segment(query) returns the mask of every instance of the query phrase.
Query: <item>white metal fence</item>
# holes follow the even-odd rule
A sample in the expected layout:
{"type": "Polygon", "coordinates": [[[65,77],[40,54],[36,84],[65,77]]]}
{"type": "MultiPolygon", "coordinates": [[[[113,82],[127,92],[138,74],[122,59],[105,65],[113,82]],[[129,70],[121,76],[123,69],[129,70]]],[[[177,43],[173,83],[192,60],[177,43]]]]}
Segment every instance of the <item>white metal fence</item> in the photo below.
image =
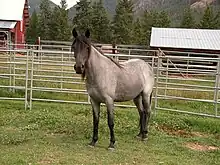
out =
{"type": "MultiPolygon", "coordinates": [[[[220,70],[219,59],[218,55],[192,54],[182,55],[181,52],[168,52],[152,51],[141,49],[120,48],[121,54],[105,54],[122,61],[132,58],[140,58],[148,62],[154,67],[155,75],[155,84],[153,102],[153,111],[162,110],[171,111],[220,118],[219,101],[219,75],[220,70]]],[[[60,49],[45,50],[43,49],[7,50],[2,50],[0,53],[0,100],[20,100],[24,101],[25,109],[29,108],[32,109],[33,103],[35,101],[71,103],[90,104],[88,95],[86,91],[84,82],[81,81],[81,77],[75,74],[73,69],[74,61],[73,55],[71,55],[69,47],[59,46],[55,47],[60,49]]],[[[134,107],[133,103],[131,102],[117,103],[116,106],[127,107],[134,107]]]]}

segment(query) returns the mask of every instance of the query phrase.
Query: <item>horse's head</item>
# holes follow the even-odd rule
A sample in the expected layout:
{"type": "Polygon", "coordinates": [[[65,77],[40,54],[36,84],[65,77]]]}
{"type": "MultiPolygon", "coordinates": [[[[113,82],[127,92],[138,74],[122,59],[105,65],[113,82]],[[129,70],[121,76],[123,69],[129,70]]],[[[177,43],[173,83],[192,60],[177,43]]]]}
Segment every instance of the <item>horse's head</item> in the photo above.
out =
{"type": "Polygon", "coordinates": [[[72,44],[71,49],[71,51],[74,51],[74,55],[76,64],[75,63],[74,68],[77,74],[85,74],[85,69],[87,60],[88,60],[91,48],[91,43],[89,38],[90,36],[90,32],[88,29],[85,33],[85,35],[78,35],[78,34],[75,28],[74,28],[72,32],[72,34],[75,39],[72,44]]]}

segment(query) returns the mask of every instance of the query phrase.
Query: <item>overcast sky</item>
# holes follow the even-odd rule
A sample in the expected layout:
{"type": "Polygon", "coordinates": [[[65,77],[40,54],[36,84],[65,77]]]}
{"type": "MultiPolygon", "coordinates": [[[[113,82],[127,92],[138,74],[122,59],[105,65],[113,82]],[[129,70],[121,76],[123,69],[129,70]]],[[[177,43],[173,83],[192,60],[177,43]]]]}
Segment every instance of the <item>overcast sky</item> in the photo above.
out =
{"type": "MultiPolygon", "coordinates": [[[[68,5],[67,9],[68,8],[69,8],[76,4],[77,1],[80,1],[78,0],[66,0],[68,5]]],[[[50,0],[53,2],[58,5],[60,5],[60,1],[62,0],[50,0]]]]}

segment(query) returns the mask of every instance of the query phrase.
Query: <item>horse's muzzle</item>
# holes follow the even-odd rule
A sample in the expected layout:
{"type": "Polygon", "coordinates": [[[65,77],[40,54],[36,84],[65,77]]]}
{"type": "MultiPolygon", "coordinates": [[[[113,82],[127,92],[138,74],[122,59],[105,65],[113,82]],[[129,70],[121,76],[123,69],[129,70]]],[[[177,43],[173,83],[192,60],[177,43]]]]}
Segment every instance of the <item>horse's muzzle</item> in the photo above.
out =
{"type": "Polygon", "coordinates": [[[76,67],[78,66],[74,65],[74,69],[76,72],[76,74],[82,74],[83,72],[82,73],[82,68],[80,67],[76,67]]]}

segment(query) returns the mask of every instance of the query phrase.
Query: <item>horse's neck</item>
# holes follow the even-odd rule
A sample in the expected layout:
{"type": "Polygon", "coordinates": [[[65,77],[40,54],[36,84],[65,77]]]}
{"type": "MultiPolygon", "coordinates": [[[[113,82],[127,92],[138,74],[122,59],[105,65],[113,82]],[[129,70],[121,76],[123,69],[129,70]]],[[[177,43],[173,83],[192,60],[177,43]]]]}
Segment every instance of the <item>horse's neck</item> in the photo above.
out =
{"type": "Polygon", "coordinates": [[[90,56],[87,62],[87,68],[88,66],[86,73],[86,78],[89,79],[93,79],[98,77],[103,75],[100,74],[106,74],[104,70],[106,70],[106,72],[109,70],[111,66],[115,66],[113,65],[109,65],[111,62],[112,61],[103,55],[97,50],[92,45],[91,50],[90,56]]]}

